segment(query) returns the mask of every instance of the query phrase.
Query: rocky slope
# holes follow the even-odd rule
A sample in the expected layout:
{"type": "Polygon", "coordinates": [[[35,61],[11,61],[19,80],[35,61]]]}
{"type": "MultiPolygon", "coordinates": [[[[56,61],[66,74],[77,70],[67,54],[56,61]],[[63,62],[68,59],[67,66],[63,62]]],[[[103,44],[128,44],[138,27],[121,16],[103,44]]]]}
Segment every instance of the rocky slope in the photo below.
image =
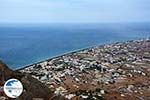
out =
{"type": "Polygon", "coordinates": [[[3,100],[12,100],[6,96],[3,91],[3,89],[2,89],[5,82],[7,80],[11,78],[15,78],[21,81],[23,85],[24,89],[23,93],[22,94],[17,100],[19,99],[20,100],[33,100],[33,98],[42,98],[44,100],[49,100],[49,99],[52,95],[52,93],[51,93],[49,88],[42,83],[38,81],[38,80],[34,78],[29,75],[20,73],[21,72],[14,71],[10,69],[1,61],[0,62],[0,85],[1,89],[0,94],[0,100],[2,99],[3,100]]]}

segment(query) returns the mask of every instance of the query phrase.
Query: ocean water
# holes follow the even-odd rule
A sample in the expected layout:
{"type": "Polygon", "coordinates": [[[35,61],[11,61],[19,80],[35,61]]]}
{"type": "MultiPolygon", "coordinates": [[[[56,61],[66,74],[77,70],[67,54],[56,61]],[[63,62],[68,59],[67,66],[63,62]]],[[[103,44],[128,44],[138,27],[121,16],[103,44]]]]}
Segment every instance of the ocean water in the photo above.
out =
{"type": "Polygon", "coordinates": [[[61,55],[68,52],[74,51],[80,49],[89,47],[97,45],[106,44],[114,42],[132,40],[144,38],[150,38],[150,23],[109,23],[105,24],[35,24],[1,24],[0,27],[0,60],[4,61],[7,65],[13,69],[20,67],[36,62],[53,57],[54,56],[61,55]]]}

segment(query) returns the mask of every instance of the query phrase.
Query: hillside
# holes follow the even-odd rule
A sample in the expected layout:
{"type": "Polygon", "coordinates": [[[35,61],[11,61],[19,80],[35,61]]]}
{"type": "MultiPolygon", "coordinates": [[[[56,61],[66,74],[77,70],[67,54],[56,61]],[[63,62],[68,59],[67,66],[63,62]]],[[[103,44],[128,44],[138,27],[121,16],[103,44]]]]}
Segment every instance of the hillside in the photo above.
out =
{"type": "Polygon", "coordinates": [[[5,65],[1,60],[0,62],[0,88],[1,86],[0,100],[3,98],[10,100],[11,99],[7,97],[4,93],[2,88],[4,84],[5,81],[11,78],[15,78],[21,81],[23,85],[24,89],[24,91],[20,97],[17,99],[22,100],[32,100],[34,98],[43,98],[44,100],[48,100],[51,96],[52,95],[50,91],[51,90],[46,87],[48,86],[46,86],[42,83],[36,79],[32,77],[30,76],[32,75],[23,74],[19,72],[15,71],[12,70],[7,67],[7,65],[5,65]]]}

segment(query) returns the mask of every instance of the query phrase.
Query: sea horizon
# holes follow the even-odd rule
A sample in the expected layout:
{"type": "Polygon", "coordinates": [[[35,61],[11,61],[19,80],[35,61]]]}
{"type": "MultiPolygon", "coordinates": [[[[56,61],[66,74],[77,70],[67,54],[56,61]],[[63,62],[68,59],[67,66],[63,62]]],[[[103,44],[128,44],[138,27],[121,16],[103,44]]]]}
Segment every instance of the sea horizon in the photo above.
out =
{"type": "Polygon", "coordinates": [[[1,33],[0,42],[0,48],[1,46],[0,55],[0,60],[4,61],[5,63],[13,69],[17,69],[33,63],[41,61],[55,57],[68,53],[86,48],[107,44],[118,42],[141,39],[150,37],[150,23],[99,23],[93,24],[95,23],[91,24],[40,24],[35,25],[15,24],[17,25],[10,24],[6,25],[0,24],[0,35],[1,33]]]}

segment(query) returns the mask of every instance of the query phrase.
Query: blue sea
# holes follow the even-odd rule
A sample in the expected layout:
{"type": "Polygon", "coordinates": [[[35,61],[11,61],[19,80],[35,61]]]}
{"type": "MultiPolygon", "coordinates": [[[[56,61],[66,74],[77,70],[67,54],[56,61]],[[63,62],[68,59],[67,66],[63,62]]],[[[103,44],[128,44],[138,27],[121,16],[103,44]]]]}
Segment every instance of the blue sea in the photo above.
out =
{"type": "Polygon", "coordinates": [[[130,40],[134,40],[144,38],[149,38],[150,36],[150,23],[105,23],[97,24],[91,23],[93,24],[0,24],[0,60],[4,61],[10,68],[15,69],[30,64],[40,61],[69,52],[89,47],[99,45],[117,42],[120,42],[130,40]]]}

